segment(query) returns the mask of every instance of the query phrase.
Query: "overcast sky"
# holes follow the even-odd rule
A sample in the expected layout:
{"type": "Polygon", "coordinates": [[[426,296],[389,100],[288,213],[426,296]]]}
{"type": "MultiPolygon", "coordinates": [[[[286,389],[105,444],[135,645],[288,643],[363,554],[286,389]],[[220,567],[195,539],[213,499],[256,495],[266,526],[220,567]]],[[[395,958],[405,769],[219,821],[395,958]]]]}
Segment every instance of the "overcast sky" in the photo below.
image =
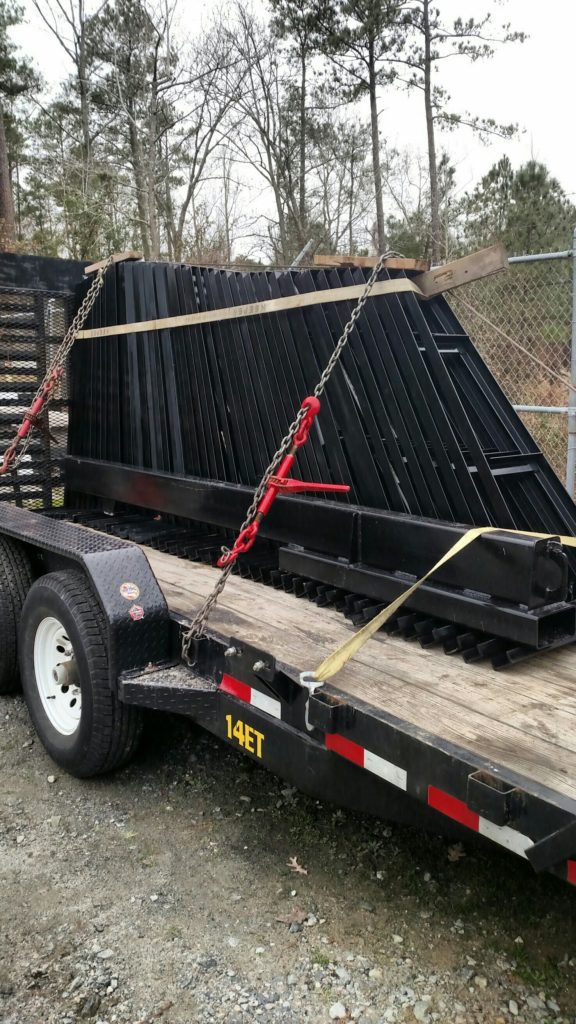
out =
{"type": "MultiPolygon", "coordinates": [[[[488,7],[494,10],[494,21],[510,21],[511,27],[530,34],[525,44],[510,44],[501,48],[491,60],[472,64],[463,57],[443,62],[443,81],[453,98],[452,109],[493,117],[503,123],[518,122],[523,131],[517,140],[505,142],[495,139],[486,147],[476,140],[470,130],[462,129],[441,138],[457,168],[459,190],[468,190],[502,154],[507,153],[515,166],[532,157],[546,163],[568,193],[576,198],[576,142],[572,139],[575,99],[576,0],[560,0],[547,4],[537,0],[493,0],[486,5],[480,0],[440,0],[441,9],[451,16],[479,15],[488,7]]],[[[405,96],[389,90],[381,98],[381,133],[392,145],[413,147],[416,151],[425,149],[424,119],[420,95],[405,96]]],[[[46,80],[53,83],[63,76],[63,53],[38,18],[30,0],[25,0],[27,23],[16,31],[18,42],[33,58],[46,80]]],[[[183,21],[193,31],[210,10],[226,0],[180,0],[183,21]]],[[[265,10],[265,0],[254,0],[255,10],[265,10]]]]}

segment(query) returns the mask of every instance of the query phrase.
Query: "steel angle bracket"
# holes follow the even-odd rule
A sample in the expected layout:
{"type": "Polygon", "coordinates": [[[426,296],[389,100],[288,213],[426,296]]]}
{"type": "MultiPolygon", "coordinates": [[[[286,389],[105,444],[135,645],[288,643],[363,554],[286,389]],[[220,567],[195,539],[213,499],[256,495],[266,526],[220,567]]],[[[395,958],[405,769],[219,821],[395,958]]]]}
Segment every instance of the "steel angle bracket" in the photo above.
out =
{"type": "Polygon", "coordinates": [[[277,663],[276,659],[268,652],[235,637],[231,637],[224,652],[224,665],[221,672],[238,679],[242,682],[289,705],[293,703],[300,689],[295,682],[277,663]]]}

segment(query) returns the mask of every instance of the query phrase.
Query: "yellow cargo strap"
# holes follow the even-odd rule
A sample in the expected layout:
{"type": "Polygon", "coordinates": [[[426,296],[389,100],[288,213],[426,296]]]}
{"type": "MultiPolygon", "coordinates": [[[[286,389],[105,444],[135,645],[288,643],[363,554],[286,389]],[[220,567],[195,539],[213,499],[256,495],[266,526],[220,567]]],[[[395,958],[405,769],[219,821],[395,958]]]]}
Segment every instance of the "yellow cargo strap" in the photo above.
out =
{"type": "Polygon", "coordinates": [[[559,539],[562,544],[569,547],[576,547],[576,538],[572,537],[503,529],[496,527],[476,527],[469,530],[445,553],[427,573],[383,609],[363,627],[324,659],[313,673],[303,673],[303,684],[315,689],[314,683],[321,685],[343,669],[350,659],[356,655],[368,641],[417,590],[435,572],[482,535],[495,532],[525,536],[540,539],[559,539]]]}
{"type": "MultiPolygon", "coordinates": [[[[210,323],[282,312],[337,302],[357,300],[363,296],[366,288],[365,284],[299,293],[288,296],[193,313],[116,325],[103,326],[80,331],[78,337],[82,339],[91,339],[120,336],[159,330],[198,326],[210,323]]],[[[427,297],[419,287],[416,280],[405,278],[397,278],[373,283],[370,290],[371,297],[404,293],[413,293],[423,299],[427,297]]]]}

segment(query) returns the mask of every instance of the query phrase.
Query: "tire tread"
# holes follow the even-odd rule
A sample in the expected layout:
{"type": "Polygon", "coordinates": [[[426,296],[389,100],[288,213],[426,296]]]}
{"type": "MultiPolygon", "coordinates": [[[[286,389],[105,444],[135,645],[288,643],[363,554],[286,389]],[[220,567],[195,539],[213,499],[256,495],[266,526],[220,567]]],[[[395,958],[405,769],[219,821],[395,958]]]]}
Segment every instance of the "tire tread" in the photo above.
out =
{"type": "MultiPolygon", "coordinates": [[[[104,615],[86,577],[80,572],[67,570],[48,574],[40,578],[31,590],[24,609],[24,616],[30,602],[37,602],[41,589],[51,591],[65,604],[76,625],[89,669],[92,698],[92,729],[87,749],[73,764],[64,765],[71,773],[80,777],[88,777],[106,773],[126,763],[134,754],[140,738],[142,726],[142,714],[140,710],[123,704],[111,689],[108,671],[107,633],[104,615]]],[[[32,636],[26,642],[33,642],[32,636]]]]}
{"type": "Polygon", "coordinates": [[[0,694],[12,693],[19,688],[17,641],[19,624],[24,601],[33,581],[33,577],[30,562],[26,553],[16,542],[0,535],[0,694]]]}

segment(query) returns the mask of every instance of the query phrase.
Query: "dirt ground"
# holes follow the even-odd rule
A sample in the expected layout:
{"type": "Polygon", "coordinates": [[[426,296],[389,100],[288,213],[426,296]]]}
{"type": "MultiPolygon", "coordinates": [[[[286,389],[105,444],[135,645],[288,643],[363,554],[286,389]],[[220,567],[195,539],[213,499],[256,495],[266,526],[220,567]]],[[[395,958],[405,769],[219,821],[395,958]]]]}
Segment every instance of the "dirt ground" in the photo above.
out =
{"type": "Polygon", "coordinates": [[[58,770],[34,737],[23,702],[17,698],[0,698],[0,1019],[5,1024],[153,1024],[249,1024],[320,1024],[334,1020],[369,1022],[439,1022],[443,1024],[573,1024],[576,1020],[576,892],[551,877],[536,878],[526,864],[502,852],[485,851],[347,813],[304,797],[265,771],[182,720],[153,716],[139,758],[126,770],[108,778],[81,783],[58,770]]]}

